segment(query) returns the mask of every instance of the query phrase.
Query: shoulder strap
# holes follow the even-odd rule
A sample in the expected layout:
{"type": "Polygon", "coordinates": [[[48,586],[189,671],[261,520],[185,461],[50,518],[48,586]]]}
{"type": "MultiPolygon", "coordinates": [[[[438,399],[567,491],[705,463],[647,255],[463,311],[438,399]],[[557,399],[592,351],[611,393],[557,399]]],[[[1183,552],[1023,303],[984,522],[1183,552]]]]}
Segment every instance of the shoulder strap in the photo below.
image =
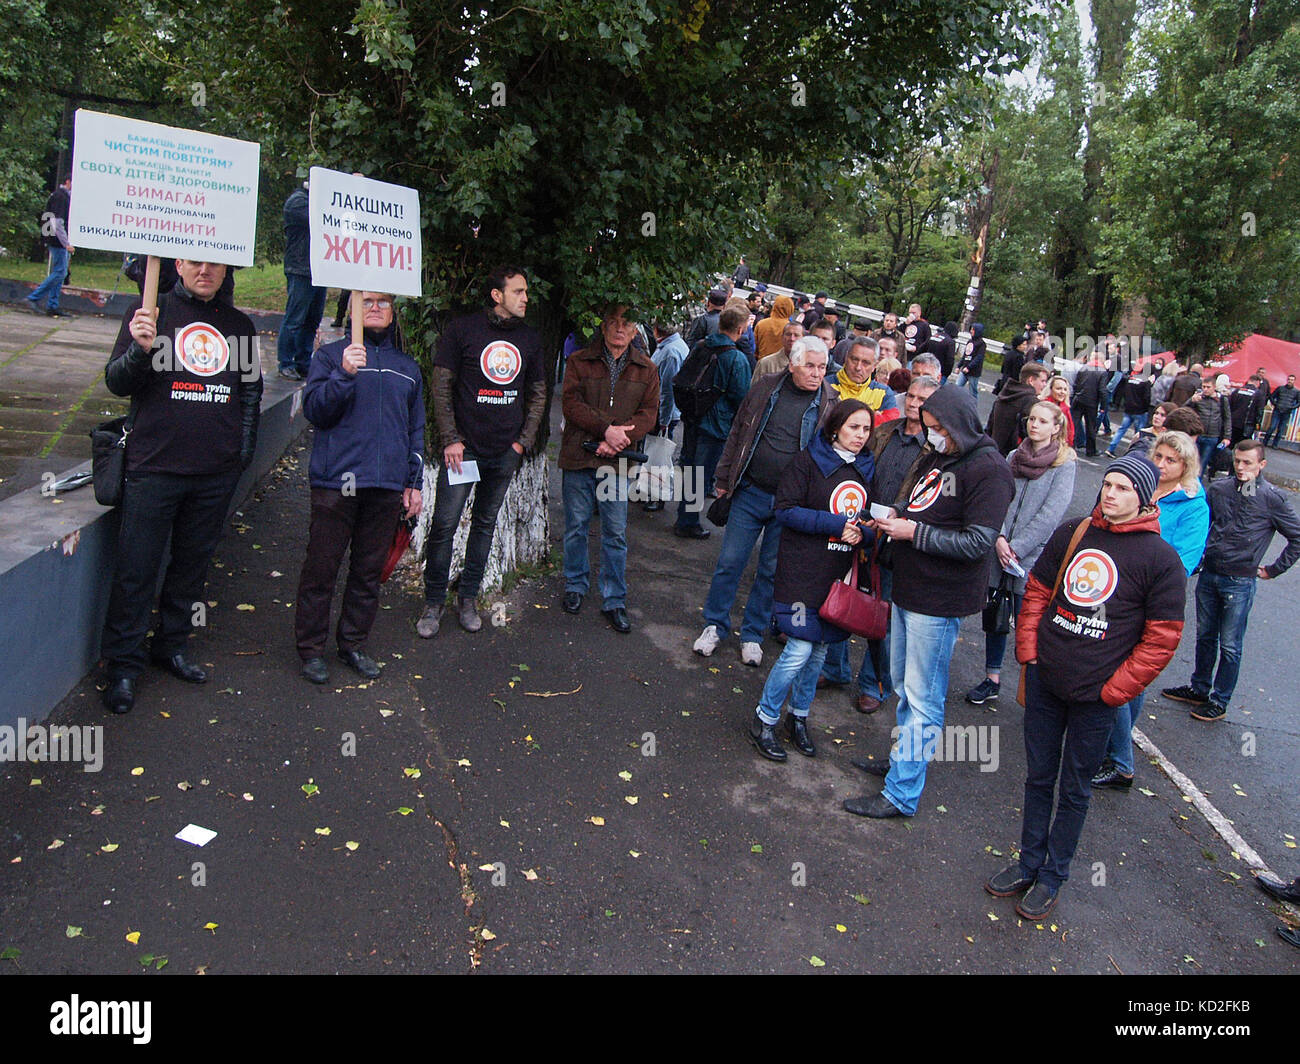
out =
{"type": "Polygon", "coordinates": [[[1073,534],[1065,552],[1056,576],[1054,585],[1049,596],[1049,602],[1054,598],[1062,583],[1067,566],[1074,552],[1091,521],[1091,515],[1082,520],[1073,534]]]}

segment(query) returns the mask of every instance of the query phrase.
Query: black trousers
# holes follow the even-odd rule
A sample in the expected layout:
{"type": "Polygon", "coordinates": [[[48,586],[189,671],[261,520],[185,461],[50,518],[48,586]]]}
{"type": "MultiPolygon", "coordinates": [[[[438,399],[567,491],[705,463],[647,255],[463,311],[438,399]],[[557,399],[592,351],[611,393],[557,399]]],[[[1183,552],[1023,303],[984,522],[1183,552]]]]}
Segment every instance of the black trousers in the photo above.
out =
{"type": "Polygon", "coordinates": [[[1082,445],[1086,456],[1097,456],[1097,431],[1098,409],[1084,404],[1072,404],[1076,434],[1076,447],[1082,445]]]}
{"type": "Polygon", "coordinates": [[[147,662],[145,644],[160,564],[170,536],[170,556],[159,600],[159,615],[152,646],[153,657],[166,658],[182,651],[191,632],[205,620],[206,608],[195,608],[203,601],[206,576],[240,473],[189,476],[155,473],[129,473],[126,478],[112,590],[101,643],[101,654],[107,660],[110,679],[139,677],[147,662]]]}
{"type": "Polygon", "coordinates": [[[381,571],[394,538],[402,508],[402,491],[366,487],[345,495],[339,490],[315,488],[311,490],[311,515],[309,541],[298,588],[295,629],[298,652],[303,661],[323,655],[328,634],[332,597],[344,554],[351,546],[348,575],[336,635],[339,650],[355,650],[365,643],[377,614],[381,571]]]}

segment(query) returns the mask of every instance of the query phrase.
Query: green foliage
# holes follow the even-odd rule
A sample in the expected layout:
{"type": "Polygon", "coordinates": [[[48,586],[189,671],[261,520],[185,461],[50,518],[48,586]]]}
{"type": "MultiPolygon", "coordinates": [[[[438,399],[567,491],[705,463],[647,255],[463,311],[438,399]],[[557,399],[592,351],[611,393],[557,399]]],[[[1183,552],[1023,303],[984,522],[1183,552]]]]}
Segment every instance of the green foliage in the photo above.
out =
{"type": "Polygon", "coordinates": [[[1265,2],[1246,7],[1226,0],[1194,0],[1192,4],[1170,3],[1151,11],[1143,24],[1117,124],[1117,141],[1142,148],[1116,153],[1108,199],[1113,215],[1103,234],[1105,253],[1123,295],[1145,301],[1160,340],[1195,357],[1277,319],[1266,304],[1295,294],[1300,180],[1294,146],[1300,138],[1300,12],[1293,3],[1265,2]]]}

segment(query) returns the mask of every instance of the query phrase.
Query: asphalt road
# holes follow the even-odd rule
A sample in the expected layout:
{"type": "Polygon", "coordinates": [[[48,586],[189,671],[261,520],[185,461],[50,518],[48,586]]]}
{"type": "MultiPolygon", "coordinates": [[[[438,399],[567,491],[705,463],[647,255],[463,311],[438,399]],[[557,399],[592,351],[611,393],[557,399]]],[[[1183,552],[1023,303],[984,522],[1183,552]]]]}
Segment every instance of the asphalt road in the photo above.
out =
{"type": "MultiPolygon", "coordinates": [[[[995,711],[966,705],[961,694],[979,679],[983,652],[977,617],[964,624],[952,671],[948,723],[998,729],[996,770],[968,761],[934,765],[916,818],[866,822],[841,812],[841,800],[879,786],[849,765],[849,757],[888,748],[891,714],[860,717],[842,692],[820,694],[812,712],[819,757],[776,765],[759,759],[741,731],[779,647],[769,640],[764,668],[742,666],[733,641],[707,660],[690,652],[720,535],[701,543],[672,538],[670,513],[631,512],[629,577],[633,635],[614,634],[591,599],[579,617],[560,612],[560,575],[548,571],[493,599],[507,623],[468,636],[453,624],[428,643],[413,634],[420,596],[411,569],[386,586],[371,649],[386,667],[380,680],[364,686],[335,662],[335,683],[316,689],[297,677],[291,609],[307,529],[306,449],[299,446],[264,484],[222,543],[210,582],[208,622],[193,650],[213,675],[201,689],[151,673],[132,715],[112,719],[99,709],[95,675],[56,710],[55,722],[103,727],[103,771],[62,764],[5,764],[0,802],[0,966],[28,972],[117,974],[155,972],[160,956],[172,972],[620,972],[1269,974],[1300,971],[1300,952],[1274,936],[1280,913],[1250,881],[1249,870],[1159,768],[1140,764],[1142,792],[1097,795],[1057,911],[1036,927],[981,889],[1018,845],[1024,770],[1020,709],[1007,699],[995,711]],[[202,849],[172,837],[190,822],[218,832],[202,849]]],[[[1298,836],[1293,683],[1281,672],[1296,653],[1294,575],[1260,589],[1240,689],[1226,724],[1196,723],[1177,705],[1150,698],[1144,729],[1280,874],[1300,873],[1285,833],[1298,836]],[[1255,756],[1243,756],[1242,732],[1255,734],[1255,756]]],[[[1101,466],[1081,477],[1076,509],[1088,509],[1101,466]]],[[[1183,682],[1191,650],[1190,631],[1168,676],[1183,682]]],[[[552,539],[561,533],[558,492],[551,492],[552,539]]]]}

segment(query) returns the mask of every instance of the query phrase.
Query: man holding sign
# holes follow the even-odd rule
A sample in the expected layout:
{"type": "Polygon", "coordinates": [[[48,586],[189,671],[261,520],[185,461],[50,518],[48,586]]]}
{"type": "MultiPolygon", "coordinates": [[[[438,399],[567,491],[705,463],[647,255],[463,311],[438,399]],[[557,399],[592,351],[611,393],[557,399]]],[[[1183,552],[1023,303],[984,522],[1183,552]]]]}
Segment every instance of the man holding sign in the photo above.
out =
{"type": "Polygon", "coordinates": [[[104,704],[115,713],[127,713],[135,702],[136,682],[148,660],[145,645],[158,570],[170,536],[171,546],[151,651],[152,661],[186,683],[206,683],[206,671],[186,658],[184,648],[193,627],[204,624],[206,573],[239,477],[254,457],[263,387],[254,326],[247,316],[216,297],[228,268],[218,263],[177,259],[178,282],[155,309],[144,309],[138,300],[128,309],[105,371],[106,386],[114,395],[132,397],[132,425],[127,439],[125,480],[116,570],[100,648],[109,670],[104,704]]]}
{"type": "Polygon", "coordinates": [[[343,556],[350,546],[350,567],[336,634],[339,659],[367,680],[378,678],[381,669],[363,650],[377,613],[381,571],[401,515],[416,516],[422,508],[423,458],[425,419],[422,376],[413,359],[401,350],[391,294],[368,291],[353,294],[361,305],[365,333],[360,339],[342,339],[319,348],[313,356],[303,402],[304,414],[316,429],[309,470],[311,489],[311,519],[309,541],[299,583],[295,630],[303,677],[318,685],[329,681],[323,653],[328,636],[332,597],[343,556]]]}

